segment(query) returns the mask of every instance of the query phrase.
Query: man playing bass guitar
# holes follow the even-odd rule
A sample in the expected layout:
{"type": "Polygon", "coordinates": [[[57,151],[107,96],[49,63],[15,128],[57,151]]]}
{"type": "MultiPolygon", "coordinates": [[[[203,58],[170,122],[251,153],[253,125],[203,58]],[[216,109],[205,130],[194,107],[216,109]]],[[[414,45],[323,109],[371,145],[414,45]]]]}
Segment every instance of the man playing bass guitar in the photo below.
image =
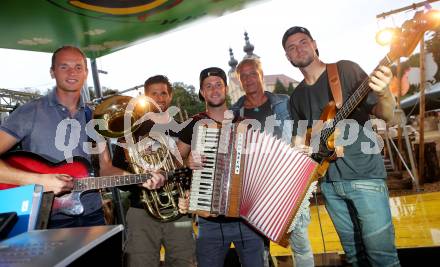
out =
{"type": "MultiPolygon", "coordinates": [[[[343,147],[343,154],[338,152],[339,157],[329,163],[324,177],[321,181],[320,187],[325,200],[326,207],[341,240],[348,262],[355,266],[400,266],[394,241],[394,231],[391,216],[387,186],[385,182],[386,173],[380,153],[365,153],[364,145],[371,147],[375,139],[369,119],[370,114],[389,122],[393,117],[395,101],[388,88],[392,76],[390,69],[384,66],[378,68],[367,82],[367,75],[357,64],[350,61],[340,61],[336,64],[342,91],[342,98],[344,102],[365,80],[364,87],[368,87],[369,92],[365,98],[361,99],[355,109],[347,117],[353,125],[348,124],[340,133],[346,135],[350,127],[357,127],[357,136],[352,144],[343,147]]],[[[316,43],[307,29],[302,27],[292,27],[286,31],[282,39],[282,44],[288,60],[303,73],[304,79],[296,88],[290,99],[292,117],[295,123],[293,134],[296,138],[295,145],[304,144],[301,132],[298,127],[301,121],[306,122],[308,127],[312,127],[314,120],[319,120],[324,107],[332,100],[338,102],[329,84],[329,75],[327,67],[319,58],[319,54],[316,43]]]]}

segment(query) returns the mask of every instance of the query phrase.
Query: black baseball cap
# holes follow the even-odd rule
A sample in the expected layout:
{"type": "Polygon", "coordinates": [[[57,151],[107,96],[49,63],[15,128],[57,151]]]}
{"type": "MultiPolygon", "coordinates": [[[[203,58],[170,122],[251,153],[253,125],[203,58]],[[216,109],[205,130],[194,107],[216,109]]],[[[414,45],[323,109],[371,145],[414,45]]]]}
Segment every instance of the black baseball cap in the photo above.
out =
{"type": "MultiPolygon", "coordinates": [[[[285,45],[288,38],[293,35],[297,33],[302,33],[307,35],[313,40],[314,40],[309,30],[304,27],[299,26],[296,26],[289,28],[284,34],[282,38],[282,45],[284,49],[285,47],[285,45]]],[[[316,52],[319,57],[319,53],[317,49],[316,48],[316,52]]]]}
{"type": "Polygon", "coordinates": [[[207,77],[214,76],[220,77],[223,81],[226,87],[227,85],[227,78],[226,74],[221,68],[215,67],[210,67],[201,71],[200,76],[200,80],[199,99],[202,101],[204,101],[204,99],[202,95],[201,94],[202,86],[203,82],[207,77]]]}

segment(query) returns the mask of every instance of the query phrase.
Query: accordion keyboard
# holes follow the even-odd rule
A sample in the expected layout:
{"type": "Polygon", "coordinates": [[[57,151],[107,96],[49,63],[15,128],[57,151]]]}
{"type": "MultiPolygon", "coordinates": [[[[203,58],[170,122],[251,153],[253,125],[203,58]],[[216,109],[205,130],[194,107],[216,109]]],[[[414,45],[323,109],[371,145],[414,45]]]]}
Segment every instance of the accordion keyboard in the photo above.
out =
{"type": "Polygon", "coordinates": [[[194,170],[193,173],[191,186],[190,205],[189,209],[194,210],[211,211],[211,199],[213,190],[216,156],[217,158],[218,140],[221,129],[215,128],[209,128],[201,126],[198,129],[197,141],[195,150],[203,156],[204,160],[204,168],[201,170],[194,170]]]}
{"type": "Polygon", "coordinates": [[[249,129],[245,123],[222,123],[221,129],[201,126],[196,128],[194,150],[203,156],[203,169],[194,171],[191,185],[189,211],[203,217],[221,215],[234,218],[239,217],[243,219],[251,226],[270,240],[287,244],[288,230],[296,214],[300,210],[305,196],[309,195],[309,188],[314,179],[317,163],[287,143],[268,134],[249,129]]]}

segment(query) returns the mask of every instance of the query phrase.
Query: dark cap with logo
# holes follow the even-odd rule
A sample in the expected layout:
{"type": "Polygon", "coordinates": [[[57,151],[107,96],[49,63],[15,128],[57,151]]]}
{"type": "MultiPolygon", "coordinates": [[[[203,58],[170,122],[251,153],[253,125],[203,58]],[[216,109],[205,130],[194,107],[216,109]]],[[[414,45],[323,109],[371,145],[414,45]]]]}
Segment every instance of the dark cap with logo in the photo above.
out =
{"type": "Polygon", "coordinates": [[[221,78],[226,86],[227,86],[227,77],[224,71],[221,69],[217,67],[210,67],[201,71],[200,76],[200,83],[199,96],[200,100],[204,101],[204,99],[201,93],[203,82],[205,79],[211,76],[216,76],[221,78]]]}
{"type": "MultiPolygon", "coordinates": [[[[282,38],[282,45],[284,49],[288,38],[293,35],[297,33],[301,33],[305,34],[310,37],[310,39],[314,40],[309,30],[304,27],[299,26],[296,26],[289,28],[284,34],[282,38]]],[[[317,49],[316,48],[316,52],[319,57],[319,53],[317,49]]]]}

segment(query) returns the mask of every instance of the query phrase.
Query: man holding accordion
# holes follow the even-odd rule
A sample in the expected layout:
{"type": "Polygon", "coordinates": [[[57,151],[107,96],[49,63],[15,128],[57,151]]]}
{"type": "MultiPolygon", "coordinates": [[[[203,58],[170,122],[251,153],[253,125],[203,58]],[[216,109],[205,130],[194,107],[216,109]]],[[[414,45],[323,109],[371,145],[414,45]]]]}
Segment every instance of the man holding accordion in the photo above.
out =
{"type": "MultiPolygon", "coordinates": [[[[239,218],[231,218],[223,216],[210,216],[208,211],[206,214],[199,213],[198,228],[198,237],[196,241],[196,251],[198,266],[203,267],[219,267],[223,266],[226,255],[230,247],[233,242],[243,267],[260,267],[264,266],[264,244],[263,237],[256,232],[246,224],[239,218]]],[[[216,124],[220,127],[226,121],[234,121],[226,105],[227,83],[226,73],[222,69],[215,67],[211,67],[201,71],[200,76],[200,88],[199,95],[200,99],[205,101],[206,105],[206,111],[195,115],[192,122],[180,132],[178,147],[182,157],[187,159],[187,165],[192,169],[196,170],[201,169],[209,163],[209,158],[199,156],[192,148],[192,140],[194,145],[193,131],[200,121],[204,120],[208,120],[216,124]]]]}

